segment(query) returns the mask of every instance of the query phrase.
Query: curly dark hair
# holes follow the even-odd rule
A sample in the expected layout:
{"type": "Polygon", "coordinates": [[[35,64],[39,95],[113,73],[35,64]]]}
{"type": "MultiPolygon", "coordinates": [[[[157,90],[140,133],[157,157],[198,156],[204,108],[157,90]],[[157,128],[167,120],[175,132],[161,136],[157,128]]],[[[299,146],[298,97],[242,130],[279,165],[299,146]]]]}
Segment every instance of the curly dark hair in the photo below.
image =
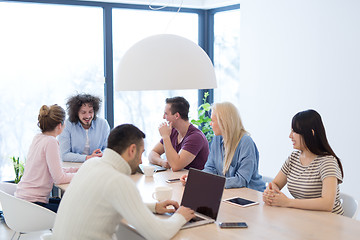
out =
{"type": "Polygon", "coordinates": [[[70,122],[77,123],[80,121],[78,115],[79,111],[83,104],[88,104],[92,106],[94,111],[94,116],[93,120],[95,120],[98,112],[100,108],[101,100],[99,97],[93,96],[89,94],[79,94],[69,98],[66,104],[70,122]]]}

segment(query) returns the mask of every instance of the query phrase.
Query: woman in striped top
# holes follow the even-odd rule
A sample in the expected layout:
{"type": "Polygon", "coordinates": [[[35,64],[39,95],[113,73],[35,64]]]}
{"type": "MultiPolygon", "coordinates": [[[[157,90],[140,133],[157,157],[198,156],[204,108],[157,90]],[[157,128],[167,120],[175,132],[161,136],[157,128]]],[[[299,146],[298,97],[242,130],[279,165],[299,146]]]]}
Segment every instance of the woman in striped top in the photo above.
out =
{"type": "Polygon", "coordinates": [[[263,199],[266,204],[272,206],[290,207],[302,209],[326,211],[332,212],[338,214],[343,214],[343,209],[341,205],[339,194],[339,184],[342,183],[343,175],[342,165],[339,159],[333,151],[328,143],[324,127],[320,115],[314,110],[307,110],[296,114],[292,120],[292,129],[290,135],[295,151],[290,155],[273,181],[269,185],[263,194],[263,199]],[[290,199],[280,191],[286,184],[288,184],[288,190],[295,199],[290,199]]]}

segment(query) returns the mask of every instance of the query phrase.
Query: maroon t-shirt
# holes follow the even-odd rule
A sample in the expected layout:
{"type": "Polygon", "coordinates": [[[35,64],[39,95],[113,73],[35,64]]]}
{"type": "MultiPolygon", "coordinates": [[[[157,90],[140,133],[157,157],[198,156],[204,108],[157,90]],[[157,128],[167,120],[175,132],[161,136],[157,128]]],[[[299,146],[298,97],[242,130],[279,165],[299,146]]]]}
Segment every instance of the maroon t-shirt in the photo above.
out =
{"type": "MultiPolygon", "coordinates": [[[[201,170],[203,169],[208,157],[209,153],[209,145],[207,140],[204,134],[197,128],[191,124],[190,125],[186,134],[182,141],[178,144],[178,131],[173,127],[170,137],[172,145],[177,153],[182,149],[186,150],[196,156],[190,164],[185,167],[185,169],[189,169],[190,167],[195,168],[201,170]]],[[[161,139],[161,143],[163,144],[163,139],[161,139]]]]}

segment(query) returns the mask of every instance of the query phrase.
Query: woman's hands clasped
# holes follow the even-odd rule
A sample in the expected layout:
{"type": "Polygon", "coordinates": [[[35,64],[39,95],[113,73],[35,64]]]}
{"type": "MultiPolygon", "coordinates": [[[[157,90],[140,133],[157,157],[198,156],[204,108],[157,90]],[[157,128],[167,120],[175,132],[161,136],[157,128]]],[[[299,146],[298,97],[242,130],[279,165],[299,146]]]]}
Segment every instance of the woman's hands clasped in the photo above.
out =
{"type": "Polygon", "coordinates": [[[287,207],[288,205],[289,199],[285,194],[280,191],[277,185],[270,182],[266,189],[263,193],[263,200],[267,205],[274,206],[287,207]]]}

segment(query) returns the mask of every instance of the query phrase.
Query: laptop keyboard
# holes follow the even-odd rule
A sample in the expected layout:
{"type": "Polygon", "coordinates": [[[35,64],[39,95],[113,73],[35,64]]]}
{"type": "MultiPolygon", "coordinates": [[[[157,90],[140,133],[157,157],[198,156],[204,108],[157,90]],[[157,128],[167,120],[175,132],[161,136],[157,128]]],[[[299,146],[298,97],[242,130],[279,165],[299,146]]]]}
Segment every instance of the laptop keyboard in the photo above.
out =
{"type": "MultiPolygon", "coordinates": [[[[190,223],[199,221],[204,220],[204,218],[197,216],[195,216],[195,217],[188,221],[190,223]]],[[[170,216],[174,214],[175,213],[166,213],[163,215],[167,215],[170,216]]]]}
{"type": "Polygon", "coordinates": [[[195,216],[195,218],[193,218],[189,221],[190,223],[200,221],[205,219],[198,216],[195,216]]]}

